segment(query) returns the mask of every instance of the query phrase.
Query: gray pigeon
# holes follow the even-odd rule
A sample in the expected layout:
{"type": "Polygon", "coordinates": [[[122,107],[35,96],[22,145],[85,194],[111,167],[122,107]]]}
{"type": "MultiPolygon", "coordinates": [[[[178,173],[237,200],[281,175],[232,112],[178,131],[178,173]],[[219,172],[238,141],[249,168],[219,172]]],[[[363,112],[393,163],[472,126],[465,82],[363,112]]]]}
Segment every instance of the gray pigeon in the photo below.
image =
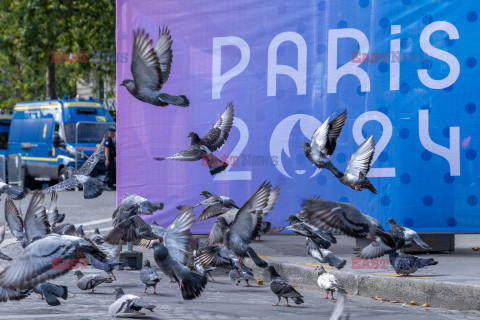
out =
{"type": "Polygon", "coordinates": [[[215,280],[211,274],[212,271],[216,270],[216,267],[210,266],[205,266],[196,259],[197,254],[197,250],[194,250],[193,253],[194,260],[194,264],[195,270],[204,276],[208,277],[207,278],[207,280],[209,276],[211,280],[211,282],[215,282],[215,280]]]}
{"type": "Polygon", "coordinates": [[[286,219],[290,222],[289,226],[281,229],[284,230],[289,230],[295,232],[296,234],[304,236],[310,238],[318,246],[324,249],[328,249],[332,243],[336,243],[336,238],[332,234],[321,229],[308,224],[308,223],[301,221],[298,216],[302,213],[298,213],[295,215],[291,215],[286,219]]]}
{"type": "Polygon", "coordinates": [[[239,208],[231,198],[224,196],[218,196],[214,195],[207,191],[202,191],[201,193],[206,199],[200,202],[191,208],[194,208],[198,206],[203,205],[207,206],[202,212],[202,214],[198,217],[197,221],[202,221],[226,213],[229,209],[234,208],[239,208]]]}
{"type": "Polygon", "coordinates": [[[288,298],[291,298],[296,304],[300,304],[304,303],[303,296],[295,290],[295,288],[291,285],[279,275],[273,266],[268,266],[267,270],[269,271],[271,280],[270,287],[272,291],[278,298],[278,302],[274,306],[278,306],[280,302],[282,297],[286,299],[287,302],[285,306],[290,307],[288,302],[288,298]]]}
{"type": "Polygon", "coordinates": [[[5,302],[11,300],[21,300],[29,296],[33,291],[31,288],[21,289],[13,289],[0,287],[0,301],[5,302]]]}
{"type": "Polygon", "coordinates": [[[197,298],[204,289],[207,283],[207,278],[192,271],[185,265],[187,261],[187,253],[191,244],[192,235],[190,229],[194,223],[194,217],[190,211],[181,211],[169,226],[166,231],[164,238],[164,245],[157,240],[151,245],[154,250],[154,257],[155,261],[164,274],[178,282],[182,295],[185,300],[191,300],[197,298]]]}
{"type": "Polygon", "coordinates": [[[63,223],[65,224],[57,225],[52,229],[52,233],[54,233],[62,235],[67,235],[76,236],[76,226],[70,223],[63,223]]]}
{"type": "MultiPolygon", "coordinates": [[[[92,243],[85,239],[66,235],[48,234],[42,238],[36,239],[27,246],[25,248],[22,255],[17,258],[3,270],[0,273],[0,287],[15,289],[24,289],[46,281],[63,275],[67,273],[80,262],[79,258],[89,255],[101,261],[105,261],[105,255],[92,243]],[[65,267],[55,263],[57,261],[63,263],[68,261],[69,267],[65,267]]],[[[27,240],[29,237],[29,231],[27,227],[27,240]]]]}
{"type": "Polygon", "coordinates": [[[337,256],[332,252],[326,249],[324,249],[316,245],[310,238],[306,238],[307,251],[310,256],[315,259],[321,263],[327,263],[330,265],[335,267],[340,270],[345,266],[346,260],[341,258],[337,256]]]}
{"type": "Polygon", "coordinates": [[[46,212],[49,225],[50,225],[50,229],[53,230],[55,227],[57,223],[62,223],[65,217],[65,214],[63,214],[59,213],[58,208],[57,210],[56,203],[58,198],[58,194],[56,192],[52,192],[54,193],[51,193],[51,197],[50,204],[48,208],[46,208],[46,212]]]}
{"type": "Polygon", "coordinates": [[[107,243],[118,244],[122,241],[133,241],[141,239],[143,237],[139,233],[151,232],[150,226],[137,216],[138,214],[151,215],[158,210],[162,210],[165,204],[150,201],[138,195],[126,193],[118,208],[114,212],[112,216],[115,227],[108,235],[106,238],[107,243]]]}
{"type": "Polygon", "coordinates": [[[41,295],[42,300],[45,299],[47,303],[51,306],[56,306],[60,305],[59,297],[65,300],[68,298],[68,288],[65,286],[57,285],[46,281],[33,287],[33,292],[41,295]]]}
{"type": "Polygon", "coordinates": [[[270,183],[264,182],[243,206],[238,211],[226,234],[226,245],[233,253],[235,255],[239,257],[239,263],[242,267],[244,258],[250,257],[256,265],[262,268],[266,268],[268,264],[258,256],[254,250],[249,245],[256,236],[261,225],[263,214],[262,210],[267,206],[271,187],[270,183]]]}
{"type": "Polygon", "coordinates": [[[235,209],[231,209],[226,213],[219,216],[212,227],[207,240],[207,243],[213,245],[217,244],[221,245],[225,245],[226,239],[226,234],[231,223],[232,223],[236,216],[238,209],[234,208],[235,209]]]}
{"type": "Polygon", "coordinates": [[[230,279],[232,282],[236,282],[234,286],[238,286],[243,279],[246,283],[246,287],[250,287],[249,281],[254,281],[255,279],[251,268],[246,267],[244,264],[242,268],[237,268],[230,271],[229,274],[230,279]]]}
{"type": "Polygon", "coordinates": [[[96,245],[100,245],[104,243],[106,238],[106,236],[102,234],[101,234],[98,228],[95,228],[94,233],[89,237],[91,241],[93,241],[96,245]]]}
{"type": "Polygon", "coordinates": [[[229,270],[237,269],[238,256],[237,258],[227,247],[213,246],[206,246],[198,249],[195,254],[195,262],[205,267],[210,267],[221,268],[229,270]]]}
{"type": "Polygon", "coordinates": [[[167,27],[159,30],[159,38],[154,50],[152,47],[152,40],[149,40],[149,35],[143,30],[134,31],[134,39],[131,66],[131,72],[134,80],[126,79],[119,85],[125,86],[129,93],[139,100],[157,106],[165,107],[169,104],[184,107],[189,106],[189,101],[184,95],[176,96],[170,95],[160,90],[168,79],[170,72],[173,55],[171,47],[172,43],[170,32],[167,27]]]}
{"type": "Polygon", "coordinates": [[[107,137],[105,136],[96,150],[84,163],[77,171],[71,166],[67,167],[68,178],[65,180],[57,184],[42,190],[43,193],[49,194],[72,189],[81,186],[83,187],[83,194],[85,199],[91,199],[99,197],[103,192],[103,183],[97,179],[89,176],[89,175],[95,167],[100,158],[103,147],[107,137]]]}
{"type": "Polygon", "coordinates": [[[155,305],[148,303],[139,297],[134,295],[124,293],[123,289],[119,288],[115,288],[116,298],[115,302],[110,305],[108,311],[110,316],[115,317],[123,318],[142,317],[146,315],[139,310],[146,309],[152,312],[155,307],[155,305]]]}
{"type": "Polygon", "coordinates": [[[29,189],[25,187],[17,186],[12,186],[8,184],[6,184],[1,178],[0,181],[0,195],[4,193],[8,195],[11,198],[15,200],[20,200],[24,198],[28,195],[29,191],[29,189]]]}
{"type": "Polygon", "coordinates": [[[77,281],[76,283],[78,288],[82,290],[91,290],[91,293],[94,293],[94,288],[99,285],[103,283],[111,283],[113,280],[109,278],[102,276],[99,274],[83,274],[80,270],[76,270],[74,274],[77,276],[77,281]]]}
{"type": "Polygon", "coordinates": [[[211,175],[214,175],[226,169],[228,164],[220,159],[213,155],[213,152],[220,148],[226,141],[233,123],[234,115],[233,103],[230,103],[220,118],[210,129],[204,137],[200,138],[198,134],[194,132],[189,133],[187,137],[191,138],[190,146],[187,148],[171,156],[164,158],[153,158],[156,160],[160,161],[168,159],[170,160],[185,161],[195,161],[202,160],[202,164],[207,163],[211,175]]]}
{"type": "Polygon", "coordinates": [[[392,237],[384,231],[378,220],[370,216],[364,214],[352,205],[347,203],[340,203],[311,198],[303,202],[303,208],[299,214],[299,218],[304,222],[329,232],[338,233],[342,233],[355,238],[368,238],[375,242],[377,235],[387,246],[394,247],[395,243],[392,237]]]}
{"type": "Polygon", "coordinates": [[[256,235],[253,235],[257,237],[258,237],[258,241],[261,241],[261,235],[269,232],[271,228],[271,223],[267,221],[263,220],[268,214],[271,210],[272,211],[278,199],[280,192],[280,186],[276,186],[275,188],[270,191],[269,197],[266,206],[261,210],[262,212],[262,219],[260,227],[256,235]]]}
{"type": "MultiPolygon", "coordinates": [[[[0,223],[0,244],[4,241],[5,233],[5,231],[6,227],[4,223],[0,223]]],[[[9,261],[14,260],[5,254],[1,252],[0,253],[0,259],[9,261]]]]}
{"type": "Polygon", "coordinates": [[[427,259],[421,258],[411,255],[399,253],[396,251],[392,251],[394,252],[389,253],[389,259],[392,266],[398,275],[403,276],[407,276],[417,271],[418,269],[438,264],[438,262],[432,258],[427,259]]]}
{"type": "Polygon", "coordinates": [[[343,173],[332,164],[328,156],[333,154],[336,147],[336,143],[346,119],[347,114],[346,110],[331,121],[329,121],[330,117],[314,132],[311,139],[311,143],[305,142],[303,144],[304,153],[308,160],[314,164],[317,168],[322,169],[324,168],[330,171],[339,179],[343,178],[343,173]]]}
{"type": "Polygon", "coordinates": [[[98,260],[93,257],[91,257],[90,262],[91,260],[92,267],[106,272],[109,278],[115,281],[117,280],[114,274],[113,273],[113,269],[114,271],[115,267],[120,266],[124,267],[128,266],[128,263],[123,261],[118,261],[114,259],[110,259],[108,258],[104,261],[102,261],[98,260]]]}
{"type": "Polygon", "coordinates": [[[373,136],[371,136],[365,140],[350,157],[348,161],[346,169],[343,176],[338,180],[346,186],[348,186],[357,191],[362,191],[363,189],[367,189],[373,193],[378,194],[375,188],[367,178],[367,174],[370,169],[371,162],[373,157],[375,148],[375,144],[373,136]]]}
{"type": "Polygon", "coordinates": [[[80,225],[77,229],[75,233],[75,236],[83,238],[85,238],[85,233],[83,229],[83,225],[80,225]]]}
{"type": "Polygon", "coordinates": [[[419,246],[424,249],[432,249],[431,247],[422,240],[418,234],[418,233],[413,230],[403,226],[395,222],[394,218],[389,218],[386,222],[390,224],[392,233],[397,237],[405,239],[404,240],[404,247],[409,247],[413,245],[413,243],[415,243],[419,246]]]}
{"type": "Polygon", "coordinates": [[[148,286],[149,287],[153,287],[154,289],[153,294],[157,294],[156,290],[156,286],[160,281],[161,279],[154,268],[151,267],[150,262],[149,260],[145,260],[144,263],[143,267],[140,271],[140,279],[145,285],[145,291],[141,293],[147,293],[148,286]]]}

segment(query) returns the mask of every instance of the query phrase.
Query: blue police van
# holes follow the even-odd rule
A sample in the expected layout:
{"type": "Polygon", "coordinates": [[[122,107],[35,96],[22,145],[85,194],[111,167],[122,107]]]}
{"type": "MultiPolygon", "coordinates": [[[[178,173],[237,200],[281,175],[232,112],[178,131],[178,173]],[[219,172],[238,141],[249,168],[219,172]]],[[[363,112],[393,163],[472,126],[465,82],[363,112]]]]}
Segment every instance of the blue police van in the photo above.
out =
{"type": "MultiPolygon", "coordinates": [[[[20,102],[15,105],[8,138],[8,155],[20,155],[24,165],[23,181],[25,186],[31,186],[36,182],[55,182],[65,180],[67,166],[80,167],[84,162],[95,150],[110,126],[114,125],[114,121],[108,111],[100,101],[73,99],[58,99],[54,100],[47,100],[27,102],[20,102]]],[[[101,175],[105,173],[104,158],[103,156],[92,175],[101,175]]]]}

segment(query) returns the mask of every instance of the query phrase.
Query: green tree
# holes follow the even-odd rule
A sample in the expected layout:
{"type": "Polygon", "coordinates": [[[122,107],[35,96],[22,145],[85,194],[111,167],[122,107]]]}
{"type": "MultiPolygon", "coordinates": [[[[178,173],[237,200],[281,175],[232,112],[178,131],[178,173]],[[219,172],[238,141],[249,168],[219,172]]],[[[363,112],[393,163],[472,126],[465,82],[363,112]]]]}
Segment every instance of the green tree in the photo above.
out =
{"type": "Polygon", "coordinates": [[[115,63],[91,63],[91,52],[115,53],[115,1],[111,0],[0,0],[0,102],[3,107],[9,108],[13,106],[16,101],[48,97],[53,98],[65,94],[74,95],[76,83],[81,79],[113,79],[115,74],[115,63]],[[74,62],[53,63],[63,61],[65,56],[58,60],[60,54],[55,52],[66,53],[69,60],[74,62]],[[82,60],[76,53],[86,54],[82,60]]]}

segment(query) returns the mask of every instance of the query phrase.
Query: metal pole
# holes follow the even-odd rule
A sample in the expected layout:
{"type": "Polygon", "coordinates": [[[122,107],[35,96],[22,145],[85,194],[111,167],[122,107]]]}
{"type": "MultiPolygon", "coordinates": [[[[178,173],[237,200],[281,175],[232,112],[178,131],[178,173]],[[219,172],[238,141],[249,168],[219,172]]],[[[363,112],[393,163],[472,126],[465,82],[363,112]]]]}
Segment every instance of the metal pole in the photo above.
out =
{"type": "Polygon", "coordinates": [[[129,251],[133,251],[133,243],[131,242],[127,242],[127,250],[129,251]]]}

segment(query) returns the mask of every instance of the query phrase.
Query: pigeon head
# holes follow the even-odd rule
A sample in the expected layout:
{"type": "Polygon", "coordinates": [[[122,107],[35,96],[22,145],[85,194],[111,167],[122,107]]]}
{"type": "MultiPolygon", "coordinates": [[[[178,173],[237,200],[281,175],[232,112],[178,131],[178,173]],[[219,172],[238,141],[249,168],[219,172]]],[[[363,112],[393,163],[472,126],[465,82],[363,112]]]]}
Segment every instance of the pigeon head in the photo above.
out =
{"type": "Polygon", "coordinates": [[[69,165],[66,169],[66,172],[67,178],[73,175],[74,171],[74,167],[70,166],[69,165]]]}
{"type": "Polygon", "coordinates": [[[152,247],[154,250],[154,254],[155,258],[161,261],[165,260],[168,256],[168,250],[163,244],[158,241],[156,241],[152,243],[152,247]]]}
{"type": "Polygon", "coordinates": [[[389,224],[395,225],[396,223],[394,219],[393,218],[389,218],[387,221],[388,225],[389,224]]]}
{"type": "Polygon", "coordinates": [[[320,275],[326,273],[326,272],[323,266],[321,265],[315,268],[316,272],[317,270],[318,275],[320,275]]]}
{"type": "Polygon", "coordinates": [[[222,231],[223,231],[228,228],[228,224],[225,218],[223,217],[219,217],[216,222],[218,224],[222,231]]]}
{"type": "Polygon", "coordinates": [[[199,142],[200,140],[200,139],[197,133],[193,132],[190,132],[187,137],[187,138],[191,138],[191,144],[195,144],[199,142]]]}
{"type": "Polygon", "coordinates": [[[125,86],[129,92],[131,92],[135,91],[135,84],[133,80],[129,79],[125,79],[120,85],[121,86],[125,86]]]}
{"type": "Polygon", "coordinates": [[[230,199],[227,204],[227,205],[229,208],[232,207],[239,209],[239,208],[232,199],[230,199]]]}
{"type": "Polygon", "coordinates": [[[150,262],[148,259],[144,261],[143,266],[146,267],[151,267],[150,262]]]}
{"type": "Polygon", "coordinates": [[[303,142],[302,146],[305,150],[305,148],[310,148],[311,147],[309,143],[307,142],[303,142]]]}
{"type": "Polygon", "coordinates": [[[76,275],[78,279],[79,279],[83,277],[83,273],[79,270],[78,270],[76,271],[75,271],[74,275],[76,275]]]}
{"type": "Polygon", "coordinates": [[[122,288],[115,288],[114,292],[116,295],[116,299],[118,299],[119,298],[125,294],[122,288]]]}
{"type": "Polygon", "coordinates": [[[94,234],[95,233],[96,234],[100,234],[100,232],[98,228],[95,228],[94,234]]]}
{"type": "Polygon", "coordinates": [[[207,191],[203,191],[199,194],[205,197],[206,198],[210,197],[211,196],[213,195],[209,192],[207,191]]]}
{"type": "Polygon", "coordinates": [[[288,221],[291,223],[301,222],[300,221],[300,219],[294,215],[291,215],[285,220],[288,221]]]}
{"type": "Polygon", "coordinates": [[[271,278],[273,278],[280,277],[280,276],[276,270],[273,266],[268,266],[267,269],[269,272],[271,278]]]}

